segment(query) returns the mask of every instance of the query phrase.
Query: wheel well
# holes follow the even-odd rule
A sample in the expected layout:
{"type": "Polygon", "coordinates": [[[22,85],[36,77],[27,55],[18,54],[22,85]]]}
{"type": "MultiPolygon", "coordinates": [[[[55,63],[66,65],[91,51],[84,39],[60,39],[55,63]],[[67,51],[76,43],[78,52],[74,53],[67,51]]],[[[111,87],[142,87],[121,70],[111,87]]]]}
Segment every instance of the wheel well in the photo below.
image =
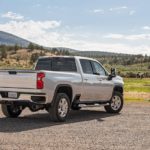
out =
{"type": "Polygon", "coordinates": [[[114,88],[114,92],[119,92],[119,93],[123,94],[123,87],[117,86],[115,87],[114,88]]]}
{"type": "Polygon", "coordinates": [[[73,94],[71,86],[66,85],[64,86],[59,86],[56,91],[56,95],[58,93],[64,93],[69,97],[70,101],[71,102],[72,102],[72,98],[73,94]]]}

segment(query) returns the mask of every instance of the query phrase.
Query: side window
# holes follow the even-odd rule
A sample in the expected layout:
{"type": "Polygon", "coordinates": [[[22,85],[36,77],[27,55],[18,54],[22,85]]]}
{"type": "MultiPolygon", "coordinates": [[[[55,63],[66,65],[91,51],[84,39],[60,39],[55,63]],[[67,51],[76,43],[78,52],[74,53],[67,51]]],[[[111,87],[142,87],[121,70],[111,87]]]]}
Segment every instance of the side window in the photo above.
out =
{"type": "Polygon", "coordinates": [[[35,70],[49,70],[47,71],[51,70],[51,59],[49,58],[42,58],[44,59],[39,59],[36,65],[35,70]]]}
{"type": "Polygon", "coordinates": [[[94,73],[101,74],[99,75],[104,75],[105,77],[106,73],[103,67],[98,63],[94,61],[90,61],[92,62],[93,70],[94,68],[94,73]]]}
{"type": "Polygon", "coordinates": [[[86,74],[93,74],[92,66],[89,60],[80,59],[80,63],[82,67],[83,72],[86,74]]]}
{"type": "Polygon", "coordinates": [[[73,58],[63,58],[55,57],[57,58],[53,58],[52,61],[52,71],[60,71],[73,72],[77,72],[76,64],[75,63],[75,59],[73,58]]]}

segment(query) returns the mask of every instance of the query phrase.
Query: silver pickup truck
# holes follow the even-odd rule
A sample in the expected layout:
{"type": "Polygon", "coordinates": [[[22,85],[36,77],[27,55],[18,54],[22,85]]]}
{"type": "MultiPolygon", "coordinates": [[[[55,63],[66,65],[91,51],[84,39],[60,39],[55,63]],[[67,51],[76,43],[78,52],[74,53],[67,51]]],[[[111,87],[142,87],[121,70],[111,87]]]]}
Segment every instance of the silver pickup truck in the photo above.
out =
{"type": "Polygon", "coordinates": [[[32,112],[44,109],[49,112],[50,120],[57,121],[65,121],[69,113],[70,109],[79,110],[82,106],[95,105],[104,105],[105,110],[109,113],[119,113],[123,106],[123,87],[124,83],[121,77],[116,76],[115,70],[112,69],[110,75],[106,70],[98,61],[93,59],[89,58],[74,56],[56,56],[51,57],[43,57],[39,58],[35,66],[34,70],[0,70],[0,102],[3,114],[8,117],[17,117],[21,114],[22,110],[28,107],[32,112]]]}

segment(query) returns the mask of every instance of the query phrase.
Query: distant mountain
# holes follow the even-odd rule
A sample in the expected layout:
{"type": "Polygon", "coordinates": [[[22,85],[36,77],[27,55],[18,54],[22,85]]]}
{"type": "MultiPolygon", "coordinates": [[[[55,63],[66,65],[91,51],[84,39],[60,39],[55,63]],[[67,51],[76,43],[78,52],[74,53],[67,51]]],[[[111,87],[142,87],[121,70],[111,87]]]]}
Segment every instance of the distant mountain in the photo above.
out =
{"type": "Polygon", "coordinates": [[[94,57],[107,56],[129,56],[129,54],[119,53],[108,52],[102,51],[77,51],[76,54],[82,56],[90,57],[94,57]]]}
{"type": "Polygon", "coordinates": [[[75,55],[83,56],[88,57],[93,57],[108,56],[132,56],[130,54],[118,53],[109,52],[101,51],[91,51],[93,50],[89,51],[85,51],[77,50],[69,48],[61,47],[44,47],[47,49],[51,51],[51,50],[56,49],[59,51],[64,51],[65,50],[69,51],[70,54],[75,55]]]}
{"type": "MultiPolygon", "coordinates": [[[[102,51],[92,51],[94,50],[88,51],[82,51],[69,48],[61,47],[43,47],[46,49],[52,51],[50,50],[57,49],[58,51],[62,51],[66,50],[73,55],[85,56],[90,57],[108,56],[126,56],[129,54],[114,53],[102,51]]],[[[4,44],[5,45],[14,45],[16,44],[23,47],[28,47],[29,43],[31,43],[31,42],[15,35],[11,34],[6,32],[0,31],[0,45],[4,44]]],[[[39,44],[34,44],[37,45],[39,44]]]]}
{"type": "Polygon", "coordinates": [[[14,35],[6,32],[0,31],[0,45],[4,44],[5,45],[15,45],[16,44],[23,47],[27,47],[28,46],[30,42],[24,39],[14,35]]]}

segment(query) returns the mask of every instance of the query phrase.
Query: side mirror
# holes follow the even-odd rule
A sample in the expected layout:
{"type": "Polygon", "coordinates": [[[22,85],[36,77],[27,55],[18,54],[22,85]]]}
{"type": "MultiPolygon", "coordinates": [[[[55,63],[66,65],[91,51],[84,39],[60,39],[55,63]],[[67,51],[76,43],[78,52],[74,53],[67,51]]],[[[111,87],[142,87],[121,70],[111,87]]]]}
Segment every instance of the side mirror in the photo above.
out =
{"type": "Polygon", "coordinates": [[[116,69],[115,68],[111,68],[111,76],[114,77],[116,76],[116,69]]]}
{"type": "Polygon", "coordinates": [[[109,74],[108,79],[108,80],[112,80],[113,77],[116,77],[116,69],[115,68],[111,68],[111,74],[109,74]]]}

